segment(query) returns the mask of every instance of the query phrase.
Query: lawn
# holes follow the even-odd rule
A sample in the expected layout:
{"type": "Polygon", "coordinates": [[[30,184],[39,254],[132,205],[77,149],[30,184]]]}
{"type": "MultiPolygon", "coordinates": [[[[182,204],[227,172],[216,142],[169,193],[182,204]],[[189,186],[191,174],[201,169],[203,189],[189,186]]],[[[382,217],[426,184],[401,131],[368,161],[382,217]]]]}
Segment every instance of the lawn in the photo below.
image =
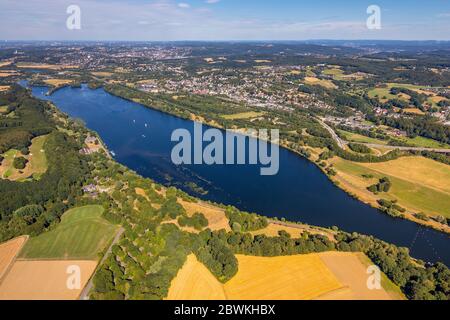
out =
{"type": "Polygon", "coordinates": [[[450,181],[450,166],[428,159],[420,157],[404,157],[396,160],[382,163],[357,163],[341,159],[332,160],[340,176],[350,185],[357,190],[358,196],[365,199],[369,197],[378,199],[382,198],[390,200],[397,199],[400,205],[414,212],[423,212],[430,215],[443,215],[450,218],[450,211],[448,206],[448,202],[450,195],[450,186],[447,181],[450,181]],[[381,177],[389,177],[392,182],[392,187],[389,192],[376,195],[369,193],[366,188],[375,183],[381,177]],[[375,179],[366,179],[361,176],[371,174],[375,179]]]}
{"type": "Polygon", "coordinates": [[[21,252],[20,258],[25,259],[84,259],[88,260],[97,258],[98,253],[102,251],[108,244],[114,236],[118,227],[109,223],[101,217],[104,209],[100,206],[86,206],[73,209],[68,211],[63,215],[61,223],[54,229],[29,240],[21,252]]]}
{"type": "Polygon", "coordinates": [[[29,180],[29,178],[38,179],[47,171],[47,159],[43,148],[48,135],[34,138],[29,149],[29,155],[22,155],[19,150],[12,149],[3,154],[4,159],[0,167],[0,177],[14,181],[20,181],[18,182],[29,180]],[[13,167],[14,157],[23,156],[29,161],[24,169],[19,171],[13,167]]]}
{"type": "Polygon", "coordinates": [[[436,149],[450,149],[450,145],[438,142],[438,141],[431,139],[419,136],[418,136],[414,138],[404,138],[400,139],[409,145],[413,147],[433,148],[436,149]]]}
{"type": "Polygon", "coordinates": [[[364,143],[375,144],[383,145],[387,145],[387,141],[382,140],[361,135],[356,133],[352,133],[347,131],[342,130],[338,130],[340,134],[342,134],[345,138],[345,140],[352,142],[364,143]]]}

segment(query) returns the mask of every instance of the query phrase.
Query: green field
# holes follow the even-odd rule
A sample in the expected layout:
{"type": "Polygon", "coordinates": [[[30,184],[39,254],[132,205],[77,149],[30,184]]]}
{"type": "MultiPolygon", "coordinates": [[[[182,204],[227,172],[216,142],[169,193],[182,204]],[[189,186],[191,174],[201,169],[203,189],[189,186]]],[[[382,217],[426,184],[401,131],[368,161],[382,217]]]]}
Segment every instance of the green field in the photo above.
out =
{"type": "Polygon", "coordinates": [[[387,145],[387,141],[382,140],[365,136],[359,134],[346,131],[342,130],[338,130],[338,132],[346,138],[344,139],[350,142],[367,143],[372,144],[387,145]]]}
{"type": "Polygon", "coordinates": [[[54,229],[29,240],[23,249],[20,254],[20,258],[25,259],[96,259],[99,252],[105,248],[115,235],[118,227],[109,223],[101,217],[104,209],[100,206],[86,206],[73,209],[68,211],[63,215],[61,223],[54,229]]]}
{"type": "Polygon", "coordinates": [[[431,139],[423,137],[418,136],[414,138],[405,138],[399,139],[405,142],[409,145],[413,147],[422,147],[426,148],[443,149],[450,149],[450,145],[438,142],[438,141],[431,139]]]}
{"type": "Polygon", "coordinates": [[[30,154],[32,155],[31,162],[32,169],[34,179],[39,179],[43,173],[47,172],[47,160],[45,152],[43,150],[44,144],[48,136],[42,136],[34,138],[30,147],[30,154]]]}
{"type": "Polygon", "coordinates": [[[450,218],[450,213],[448,205],[450,193],[446,189],[442,187],[442,180],[446,178],[449,174],[450,167],[430,160],[423,164],[419,164],[416,168],[422,167],[420,173],[414,166],[413,158],[406,157],[386,163],[376,164],[362,164],[340,159],[335,162],[335,168],[339,171],[347,174],[351,176],[349,180],[350,183],[363,189],[375,183],[377,178],[388,177],[392,182],[392,189],[387,193],[381,193],[377,197],[392,200],[398,200],[400,205],[414,212],[423,212],[430,215],[442,215],[450,218]],[[375,178],[371,180],[365,180],[361,177],[368,174],[372,175],[375,178]],[[409,162],[411,169],[409,173],[404,167],[408,167],[409,162]],[[406,164],[402,169],[402,163],[406,164]],[[428,168],[430,173],[426,174],[428,168]]]}

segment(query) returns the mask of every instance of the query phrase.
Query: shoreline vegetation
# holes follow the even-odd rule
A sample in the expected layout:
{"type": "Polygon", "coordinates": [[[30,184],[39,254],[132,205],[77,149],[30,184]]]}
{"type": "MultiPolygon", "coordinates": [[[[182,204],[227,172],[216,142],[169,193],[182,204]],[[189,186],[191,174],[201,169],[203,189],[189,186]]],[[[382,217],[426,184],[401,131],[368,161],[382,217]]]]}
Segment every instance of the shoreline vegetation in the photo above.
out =
{"type": "MultiPolygon", "coordinates": [[[[291,147],[289,141],[284,141],[280,138],[280,146],[308,160],[316,165],[328,178],[334,185],[342,190],[355,199],[378,210],[383,214],[387,214],[377,201],[368,201],[340,183],[333,174],[333,167],[324,168],[319,158],[320,154],[317,153],[314,155],[316,148],[307,146],[300,151],[291,147]],[[311,157],[313,155],[318,158],[312,161],[311,157]],[[305,148],[310,154],[305,154],[305,148]]],[[[112,86],[108,85],[103,86],[104,90],[110,94],[115,96],[141,105],[148,108],[187,120],[195,121],[218,129],[227,130],[256,138],[256,137],[246,134],[245,130],[240,130],[236,128],[227,128],[221,125],[215,120],[208,121],[201,115],[178,113],[168,108],[160,107],[154,105],[146,104],[144,100],[129,97],[125,94],[120,94],[114,89],[119,86],[116,84],[112,86]]],[[[432,221],[417,218],[413,213],[406,214],[400,214],[394,218],[405,219],[446,234],[450,234],[450,226],[436,223],[433,219],[432,221]]],[[[376,157],[377,162],[384,162],[390,160],[394,160],[403,157],[414,156],[414,154],[395,149],[380,157],[376,157]]],[[[123,89],[134,90],[130,88],[121,86],[123,89]]],[[[338,157],[340,154],[339,150],[336,151],[338,157]]],[[[335,146],[339,149],[341,147],[335,146]]]]}
{"type": "MultiPolygon", "coordinates": [[[[188,216],[186,209],[178,203],[179,199],[194,204],[199,200],[175,188],[164,188],[150,179],[143,178],[133,171],[100,153],[81,155],[78,151],[84,146],[85,136],[94,134],[83,125],[67,120],[66,116],[57,109],[48,110],[50,103],[46,103],[44,109],[54,125],[45,148],[52,151],[58,146],[62,152],[49,152],[55,157],[49,157],[49,169],[40,180],[49,183],[48,177],[58,168],[71,167],[73,176],[67,176],[68,187],[59,189],[61,195],[48,195],[48,198],[31,205],[18,201],[8,204],[20,208],[20,213],[12,218],[15,224],[6,226],[11,239],[18,233],[36,236],[61,227],[61,217],[67,210],[88,205],[101,205],[105,210],[101,216],[113,225],[121,225],[124,231],[119,242],[113,245],[110,252],[98,252],[106,257],[103,264],[98,267],[93,278],[94,287],[89,297],[93,299],[162,299],[167,297],[172,282],[186,261],[188,256],[193,253],[218,280],[225,284],[238,273],[238,261],[235,255],[243,255],[259,257],[274,257],[334,251],[345,252],[362,252],[396,284],[409,299],[447,299],[449,293],[446,285],[450,270],[442,263],[427,263],[410,257],[408,248],[401,248],[370,236],[340,231],[336,228],[326,230],[335,236],[331,239],[326,236],[303,231],[299,238],[293,238],[286,232],[279,232],[277,238],[260,235],[253,236],[251,232],[266,228],[269,222],[264,216],[243,212],[233,207],[221,205],[214,205],[225,211],[231,230],[213,231],[206,227],[198,234],[183,231],[173,223],[164,224],[163,222],[188,216]],[[92,186],[102,191],[94,195],[88,190],[80,193],[80,186],[92,186]],[[21,229],[10,229],[17,226],[21,229]]],[[[40,100],[27,98],[36,104],[45,105],[40,100]]],[[[22,197],[21,192],[16,192],[16,197],[22,197]]],[[[15,184],[16,188],[21,188],[22,184],[15,184]]],[[[43,182],[36,181],[35,186],[43,182]]],[[[97,232],[93,229],[85,232],[97,232]]]]}

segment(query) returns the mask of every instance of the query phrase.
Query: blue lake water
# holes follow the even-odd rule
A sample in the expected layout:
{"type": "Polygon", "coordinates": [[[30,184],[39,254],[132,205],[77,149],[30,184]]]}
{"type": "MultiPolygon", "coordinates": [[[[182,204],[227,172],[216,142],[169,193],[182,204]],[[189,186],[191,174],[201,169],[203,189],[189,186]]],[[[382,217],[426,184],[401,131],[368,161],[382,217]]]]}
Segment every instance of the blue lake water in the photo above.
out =
{"type": "Polygon", "coordinates": [[[219,166],[197,165],[175,166],[171,160],[171,152],[176,143],[171,141],[171,135],[174,130],[183,128],[193,132],[193,122],[175,117],[111,95],[102,89],[92,90],[83,85],[81,88],[63,88],[46,97],[47,87],[33,87],[32,91],[35,97],[52,101],[58,108],[72,117],[82,119],[89,128],[97,131],[110,150],[114,151],[116,160],[142,175],[163,184],[176,186],[198,197],[215,202],[234,205],[240,209],[265,215],[271,217],[278,217],[324,227],[337,226],[342,230],[367,234],[398,245],[410,248],[412,256],[428,261],[441,261],[449,265],[450,259],[450,237],[442,233],[422,227],[409,221],[392,218],[352,198],[331,183],[325,175],[311,162],[285,149],[280,149],[280,170],[276,176],[260,176],[260,166],[242,165],[223,165],[219,166]],[[206,194],[196,193],[193,188],[188,186],[189,181],[209,192],[206,194]]]}

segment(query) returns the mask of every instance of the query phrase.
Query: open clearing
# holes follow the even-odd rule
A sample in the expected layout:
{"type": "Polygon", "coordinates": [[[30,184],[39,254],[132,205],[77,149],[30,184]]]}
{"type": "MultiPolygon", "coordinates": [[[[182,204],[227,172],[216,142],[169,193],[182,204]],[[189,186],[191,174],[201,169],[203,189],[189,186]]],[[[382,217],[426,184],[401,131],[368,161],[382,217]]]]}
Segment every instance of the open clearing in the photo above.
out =
{"type": "Polygon", "coordinates": [[[227,120],[238,120],[255,118],[263,116],[267,113],[264,112],[243,112],[245,113],[241,113],[229,115],[224,115],[221,117],[227,120]]]}
{"type": "Polygon", "coordinates": [[[315,85],[319,85],[329,89],[335,89],[338,87],[330,81],[328,80],[322,80],[316,77],[308,77],[310,76],[304,78],[304,80],[306,84],[315,85]]]}
{"type": "Polygon", "coordinates": [[[74,300],[78,298],[82,289],[86,284],[93,273],[97,265],[97,261],[16,261],[3,281],[0,285],[0,300],[74,300]],[[70,290],[67,285],[68,278],[70,275],[68,272],[72,266],[79,267],[81,272],[81,285],[80,289],[70,290]]]}
{"type": "Polygon", "coordinates": [[[228,219],[225,214],[224,210],[205,203],[200,202],[196,203],[187,202],[179,199],[179,202],[186,210],[189,217],[193,216],[196,213],[202,213],[209,222],[208,227],[213,231],[217,231],[223,229],[227,231],[231,231],[228,219]]]}
{"type": "Polygon", "coordinates": [[[10,265],[18,254],[24,244],[28,238],[26,236],[22,236],[8,241],[0,244],[0,281],[8,269],[10,265]]]}
{"type": "Polygon", "coordinates": [[[58,87],[71,84],[73,82],[72,80],[64,79],[47,79],[43,81],[45,82],[45,83],[52,86],[58,87]]]}
{"type": "Polygon", "coordinates": [[[34,138],[29,149],[29,155],[22,155],[18,150],[12,149],[2,155],[5,157],[0,166],[0,177],[13,181],[23,181],[29,178],[38,179],[47,171],[47,159],[43,147],[48,135],[34,138]],[[18,170],[13,167],[14,157],[22,156],[28,160],[28,162],[23,170],[18,170]]]}
{"type": "Polygon", "coordinates": [[[85,260],[96,259],[99,252],[104,249],[114,236],[117,230],[117,226],[112,225],[101,217],[104,209],[100,206],[94,205],[72,209],[68,211],[63,215],[61,223],[54,229],[29,240],[20,254],[20,259],[80,259],[85,260]]]}
{"type": "Polygon", "coordinates": [[[187,261],[174,280],[169,291],[168,300],[206,300],[210,299],[247,300],[261,300],[265,299],[278,300],[305,300],[326,298],[339,299],[384,299],[401,298],[399,291],[387,278],[382,278],[382,285],[384,289],[373,292],[366,288],[367,276],[366,271],[371,262],[361,253],[339,253],[331,252],[325,253],[289,256],[281,257],[256,257],[237,255],[239,270],[235,277],[224,285],[219,282],[193,255],[188,256],[187,261]],[[391,290],[395,294],[390,294],[391,290]]]}
{"type": "Polygon", "coordinates": [[[337,171],[337,175],[333,180],[339,181],[342,187],[348,191],[354,193],[364,202],[377,206],[376,201],[381,198],[389,200],[398,200],[399,205],[413,212],[421,212],[431,215],[443,215],[450,218],[448,202],[450,194],[450,186],[448,182],[450,178],[450,166],[428,159],[420,157],[403,157],[397,160],[381,163],[357,163],[337,158],[330,161],[335,167],[337,171]],[[383,193],[375,195],[367,190],[366,188],[376,183],[381,177],[389,177],[392,182],[392,189],[387,193],[383,193]],[[372,175],[374,179],[365,179],[362,175],[372,175]]]}

